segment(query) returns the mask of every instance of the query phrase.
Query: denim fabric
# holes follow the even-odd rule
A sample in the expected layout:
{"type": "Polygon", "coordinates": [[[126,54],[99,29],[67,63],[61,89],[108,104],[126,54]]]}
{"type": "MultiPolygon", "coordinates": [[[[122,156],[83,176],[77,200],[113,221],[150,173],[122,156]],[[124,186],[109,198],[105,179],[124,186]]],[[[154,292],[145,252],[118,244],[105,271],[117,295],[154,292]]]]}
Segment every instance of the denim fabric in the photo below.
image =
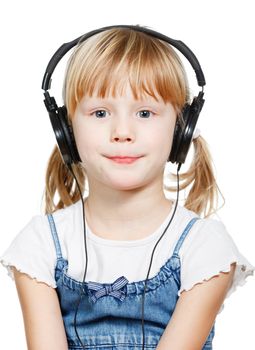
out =
{"type": "MultiPolygon", "coordinates": [[[[124,289],[126,296],[123,301],[111,295],[105,295],[93,302],[90,291],[88,289],[88,282],[83,283],[71,278],[68,274],[68,261],[63,258],[59,241],[53,217],[48,215],[49,222],[57,256],[57,261],[55,271],[55,278],[57,286],[57,290],[68,343],[69,350],[74,350],[83,349],[76,335],[74,324],[74,317],[77,303],[79,299],[80,292],[80,288],[84,288],[76,319],[76,326],[78,334],[86,349],[101,350],[141,350],[143,341],[142,335],[141,314],[142,297],[145,283],[145,280],[137,282],[127,283],[124,289]]],[[[173,254],[161,268],[157,275],[147,281],[145,297],[144,310],[145,349],[155,349],[174,311],[178,298],[178,291],[180,288],[180,259],[178,253],[185,238],[189,232],[192,226],[198,218],[193,218],[188,224],[181,235],[175,247],[173,254]]],[[[215,326],[214,324],[202,350],[211,350],[215,326]]],[[[106,285],[102,283],[102,288],[106,285]]]]}

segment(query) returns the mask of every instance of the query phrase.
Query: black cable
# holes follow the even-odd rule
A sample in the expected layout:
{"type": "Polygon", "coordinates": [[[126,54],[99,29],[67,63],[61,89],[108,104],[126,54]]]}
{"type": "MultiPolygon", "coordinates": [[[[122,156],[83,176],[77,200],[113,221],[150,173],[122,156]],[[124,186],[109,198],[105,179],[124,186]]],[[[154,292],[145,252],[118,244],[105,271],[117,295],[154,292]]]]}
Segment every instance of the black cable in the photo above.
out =
{"type": "Polygon", "coordinates": [[[71,165],[68,166],[68,167],[72,174],[76,182],[77,186],[81,199],[82,204],[83,220],[84,239],[85,259],[85,263],[84,274],[82,284],[80,289],[80,293],[77,305],[76,306],[75,314],[74,319],[74,327],[76,335],[83,349],[86,349],[79,336],[76,326],[76,321],[78,310],[78,308],[80,304],[82,296],[82,292],[84,292],[83,286],[87,272],[88,258],[87,248],[86,239],[86,234],[85,215],[85,210],[82,192],[77,179],[74,173],[71,165]]]}
{"type": "Polygon", "coordinates": [[[152,252],[151,257],[150,263],[146,278],[145,282],[143,295],[142,298],[142,320],[141,318],[142,324],[142,333],[143,339],[142,350],[144,350],[145,343],[145,339],[144,320],[144,305],[147,282],[151,268],[155,250],[158,244],[162,238],[165,234],[173,219],[178,205],[179,197],[179,172],[181,165],[181,163],[179,163],[177,169],[177,196],[175,205],[173,213],[165,229],[160,237],[156,243],[154,247],[152,252]]]}
{"type": "MultiPolygon", "coordinates": [[[[82,292],[85,292],[83,288],[84,283],[87,271],[88,259],[87,247],[86,240],[86,235],[85,214],[85,210],[83,198],[81,190],[77,179],[74,173],[71,164],[68,167],[72,174],[76,182],[77,186],[81,199],[82,204],[83,220],[84,238],[85,260],[85,264],[83,280],[81,285],[79,299],[76,307],[74,319],[74,327],[76,335],[83,349],[86,349],[85,345],[82,342],[79,336],[76,326],[76,321],[78,310],[81,300],[82,296],[82,292]]],[[[142,317],[141,321],[142,323],[142,327],[143,345],[142,350],[144,350],[145,333],[144,326],[144,305],[145,295],[147,284],[147,282],[151,268],[155,250],[158,244],[166,232],[172,221],[174,217],[178,205],[179,197],[179,172],[181,165],[179,162],[177,169],[177,196],[175,205],[173,213],[164,231],[156,243],[153,249],[151,257],[150,263],[145,282],[144,290],[142,300],[142,317]]]]}

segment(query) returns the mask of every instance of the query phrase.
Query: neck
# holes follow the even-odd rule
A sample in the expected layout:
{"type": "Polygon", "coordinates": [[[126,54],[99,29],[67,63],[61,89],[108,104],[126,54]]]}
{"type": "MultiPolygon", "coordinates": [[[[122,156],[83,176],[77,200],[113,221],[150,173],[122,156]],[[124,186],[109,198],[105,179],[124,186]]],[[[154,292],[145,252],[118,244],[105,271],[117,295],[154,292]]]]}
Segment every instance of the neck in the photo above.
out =
{"type": "Polygon", "coordinates": [[[171,210],[172,202],[165,197],[162,184],[155,182],[152,186],[126,191],[119,191],[107,188],[100,189],[100,191],[93,191],[93,186],[90,185],[89,195],[85,204],[86,219],[92,231],[99,236],[111,239],[136,239],[144,237],[154,231],[163,221],[171,210]]]}

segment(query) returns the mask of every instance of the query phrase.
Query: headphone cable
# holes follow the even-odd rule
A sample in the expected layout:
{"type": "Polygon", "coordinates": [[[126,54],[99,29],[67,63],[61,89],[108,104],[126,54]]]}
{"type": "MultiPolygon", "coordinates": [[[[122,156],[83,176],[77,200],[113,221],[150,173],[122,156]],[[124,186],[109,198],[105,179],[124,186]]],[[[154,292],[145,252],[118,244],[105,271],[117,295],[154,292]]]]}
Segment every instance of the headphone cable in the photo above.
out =
{"type": "Polygon", "coordinates": [[[68,167],[72,174],[76,182],[77,187],[80,195],[82,206],[82,210],[83,216],[82,214],[83,220],[84,240],[85,260],[84,274],[79,296],[78,302],[76,305],[76,307],[74,319],[74,327],[76,335],[83,349],[86,349],[79,336],[76,326],[76,322],[78,310],[81,301],[82,295],[82,293],[85,293],[84,288],[83,289],[85,278],[87,273],[88,259],[86,232],[85,217],[85,210],[82,192],[77,179],[73,171],[71,164],[68,164],[68,167]]]}
{"type": "Polygon", "coordinates": [[[142,320],[141,318],[142,324],[142,337],[143,339],[142,350],[144,350],[145,342],[145,338],[144,319],[144,308],[145,296],[148,278],[149,278],[149,275],[151,268],[154,255],[154,253],[158,244],[165,234],[171,223],[175,215],[178,204],[179,198],[179,171],[181,167],[181,163],[179,163],[177,167],[177,173],[176,171],[177,181],[177,194],[176,201],[172,216],[171,217],[167,225],[162,234],[156,243],[154,247],[152,252],[151,257],[150,263],[145,282],[144,287],[144,289],[142,299],[142,320]]]}
{"type": "MultiPolygon", "coordinates": [[[[73,171],[71,164],[68,164],[68,168],[72,174],[75,180],[79,193],[81,199],[83,216],[84,241],[85,257],[85,263],[84,274],[79,296],[78,302],[76,305],[74,320],[74,327],[76,335],[83,349],[86,349],[79,336],[76,326],[77,315],[82,296],[82,293],[85,293],[84,287],[85,278],[87,273],[88,259],[86,232],[85,217],[85,209],[82,192],[77,179],[73,171]]],[[[145,342],[144,316],[144,305],[147,282],[151,268],[155,250],[158,244],[165,234],[171,223],[175,215],[178,204],[179,198],[179,171],[181,167],[181,163],[179,163],[177,167],[177,173],[176,171],[177,181],[177,196],[175,206],[171,217],[167,225],[162,234],[156,243],[153,249],[149,266],[144,286],[144,290],[142,298],[142,320],[141,318],[142,326],[142,335],[143,341],[142,350],[144,350],[145,342]]]]}

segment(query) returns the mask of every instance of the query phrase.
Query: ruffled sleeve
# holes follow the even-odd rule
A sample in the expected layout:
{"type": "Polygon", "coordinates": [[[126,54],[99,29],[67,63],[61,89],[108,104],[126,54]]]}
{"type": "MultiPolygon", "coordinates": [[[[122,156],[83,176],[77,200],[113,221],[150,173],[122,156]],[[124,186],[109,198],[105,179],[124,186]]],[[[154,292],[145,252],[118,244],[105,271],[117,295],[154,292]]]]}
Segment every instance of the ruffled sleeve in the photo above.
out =
{"type": "MultiPolygon", "coordinates": [[[[185,245],[183,248],[181,258],[182,262],[181,273],[181,286],[178,295],[184,290],[189,290],[196,284],[208,280],[214,276],[219,275],[220,272],[229,272],[232,263],[236,262],[236,267],[233,279],[233,282],[227,293],[226,298],[228,297],[236,290],[237,286],[245,285],[247,277],[254,274],[255,267],[241,254],[232,238],[228,233],[223,223],[220,221],[213,219],[203,219],[197,221],[186,240],[185,245]]],[[[223,308],[223,304],[219,311],[220,313],[223,308]]]]}
{"type": "Polygon", "coordinates": [[[25,273],[39,282],[43,282],[56,289],[56,284],[54,276],[54,272],[56,259],[56,254],[54,250],[54,244],[50,234],[50,230],[47,224],[45,217],[39,215],[34,217],[14,239],[8,248],[0,258],[0,263],[7,268],[8,275],[14,280],[13,272],[11,268],[13,265],[19,271],[25,273]]]}

